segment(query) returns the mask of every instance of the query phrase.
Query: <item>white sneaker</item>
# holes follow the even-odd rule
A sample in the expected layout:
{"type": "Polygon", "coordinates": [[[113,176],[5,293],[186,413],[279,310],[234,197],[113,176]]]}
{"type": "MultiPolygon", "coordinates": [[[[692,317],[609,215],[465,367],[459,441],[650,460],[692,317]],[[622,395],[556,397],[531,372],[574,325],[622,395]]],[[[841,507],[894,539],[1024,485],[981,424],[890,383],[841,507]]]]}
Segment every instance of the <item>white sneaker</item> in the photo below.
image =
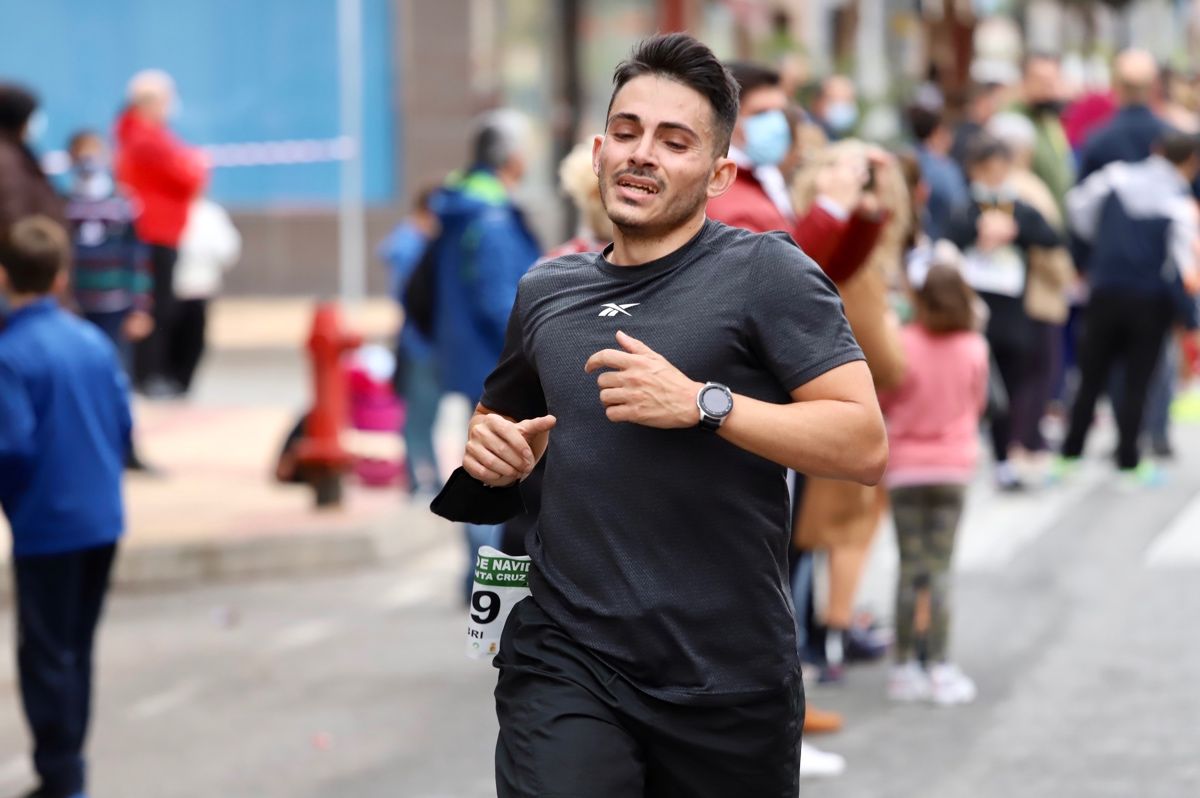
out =
{"type": "Polygon", "coordinates": [[[901,665],[894,665],[890,668],[887,685],[887,695],[890,700],[901,702],[915,702],[929,700],[932,694],[932,689],[930,677],[917,661],[911,660],[901,665]]]}
{"type": "Polygon", "coordinates": [[[826,778],[841,775],[846,769],[846,759],[838,754],[821,750],[802,740],[800,748],[801,756],[799,773],[801,778],[826,778]]]}
{"type": "Polygon", "coordinates": [[[947,706],[971,703],[977,696],[976,684],[955,665],[950,663],[942,663],[930,667],[931,698],[934,704],[947,706]]]}

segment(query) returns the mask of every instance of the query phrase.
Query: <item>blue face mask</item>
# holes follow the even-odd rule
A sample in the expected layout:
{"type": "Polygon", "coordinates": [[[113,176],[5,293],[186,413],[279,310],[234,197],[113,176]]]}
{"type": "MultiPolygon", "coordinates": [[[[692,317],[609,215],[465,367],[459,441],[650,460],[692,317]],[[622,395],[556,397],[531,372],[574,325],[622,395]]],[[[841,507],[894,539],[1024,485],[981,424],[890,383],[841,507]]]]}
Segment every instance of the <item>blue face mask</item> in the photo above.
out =
{"type": "Polygon", "coordinates": [[[746,140],[745,151],[748,158],[757,166],[776,166],[783,161],[792,145],[791,133],[787,118],[783,111],[775,110],[760,113],[750,117],[743,122],[746,140]]]}

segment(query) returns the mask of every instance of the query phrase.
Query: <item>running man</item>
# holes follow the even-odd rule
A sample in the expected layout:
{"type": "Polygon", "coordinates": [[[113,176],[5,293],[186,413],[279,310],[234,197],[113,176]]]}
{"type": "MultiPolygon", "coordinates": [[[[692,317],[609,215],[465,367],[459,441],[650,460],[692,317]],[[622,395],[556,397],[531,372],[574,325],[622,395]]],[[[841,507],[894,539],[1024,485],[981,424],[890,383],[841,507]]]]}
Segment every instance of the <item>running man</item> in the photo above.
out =
{"type": "Polygon", "coordinates": [[[706,202],[730,188],[737,168],[726,155],[739,108],[736,83],[707,47],[684,34],[647,39],[616,71],[605,133],[593,143],[593,164],[616,240],[601,253],[569,255],[535,267],[522,279],[502,355],[471,422],[463,467],[477,505],[510,506],[518,485],[545,452],[548,459],[540,519],[528,536],[531,596],[514,607],[501,638],[496,699],[500,730],[496,759],[498,796],[701,796],[796,796],[803,701],[787,575],[790,522],[785,469],[875,484],[885,469],[888,445],[870,374],[847,324],[837,292],[818,267],[783,233],[757,235],[705,219],[706,202]]]}

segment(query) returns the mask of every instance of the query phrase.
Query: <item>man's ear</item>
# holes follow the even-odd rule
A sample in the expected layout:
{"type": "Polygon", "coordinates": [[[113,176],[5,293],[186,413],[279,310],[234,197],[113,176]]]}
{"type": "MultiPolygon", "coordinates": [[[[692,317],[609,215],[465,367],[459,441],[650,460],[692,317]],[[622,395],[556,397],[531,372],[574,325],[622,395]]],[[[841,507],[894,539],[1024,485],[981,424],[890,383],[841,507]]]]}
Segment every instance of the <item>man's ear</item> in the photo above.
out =
{"type": "Polygon", "coordinates": [[[593,140],[592,157],[593,172],[598,177],[600,173],[600,153],[604,140],[604,135],[596,135],[593,140]]]}
{"type": "Polygon", "coordinates": [[[52,284],[50,294],[57,297],[65,296],[70,286],[69,276],[66,270],[60,269],[57,273],[52,284]]]}
{"type": "Polygon", "coordinates": [[[723,195],[732,185],[737,173],[737,164],[727,157],[719,157],[716,163],[707,188],[707,198],[713,199],[723,195]]]}

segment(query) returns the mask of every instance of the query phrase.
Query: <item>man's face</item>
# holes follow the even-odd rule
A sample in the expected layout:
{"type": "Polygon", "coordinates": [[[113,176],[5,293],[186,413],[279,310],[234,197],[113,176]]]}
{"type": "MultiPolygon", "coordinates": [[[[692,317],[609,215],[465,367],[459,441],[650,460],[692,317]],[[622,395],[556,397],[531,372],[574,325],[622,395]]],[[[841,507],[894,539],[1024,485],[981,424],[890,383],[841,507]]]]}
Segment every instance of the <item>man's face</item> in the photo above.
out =
{"type": "Polygon", "coordinates": [[[838,104],[856,104],[856,87],[852,80],[844,76],[836,75],[831,77],[824,83],[821,99],[821,103],[823,108],[838,104]]]}
{"type": "Polygon", "coordinates": [[[512,175],[514,182],[518,182],[523,178],[527,171],[527,162],[523,153],[517,152],[510,156],[506,163],[504,168],[512,175]]]}
{"type": "Polygon", "coordinates": [[[695,90],[665,78],[647,75],[631,79],[613,99],[604,136],[596,139],[593,149],[593,167],[599,179],[601,200],[612,222],[625,233],[643,237],[667,234],[702,210],[708,198],[723,193],[729,181],[713,180],[719,165],[730,162],[716,152],[715,116],[708,100],[695,90]]]}
{"type": "Polygon", "coordinates": [[[1024,79],[1024,92],[1026,103],[1033,104],[1058,101],[1061,94],[1059,64],[1051,59],[1039,58],[1030,61],[1026,67],[1024,79]]]}
{"type": "Polygon", "coordinates": [[[994,157],[970,167],[970,181],[994,190],[997,190],[1004,186],[1010,176],[1012,169],[1012,164],[1008,159],[1001,157],[994,157]]]}
{"type": "Polygon", "coordinates": [[[738,120],[732,139],[736,147],[743,148],[746,142],[744,127],[745,120],[758,114],[769,111],[786,111],[788,104],[788,97],[782,88],[775,86],[765,86],[753,90],[741,98],[738,120]]]}
{"type": "Polygon", "coordinates": [[[174,100],[172,94],[165,90],[160,90],[145,98],[139,106],[144,116],[158,124],[166,124],[170,116],[174,100]]]}
{"type": "Polygon", "coordinates": [[[98,137],[88,137],[80,140],[70,152],[72,162],[77,165],[84,163],[104,165],[107,158],[106,147],[104,141],[98,137]]]}

